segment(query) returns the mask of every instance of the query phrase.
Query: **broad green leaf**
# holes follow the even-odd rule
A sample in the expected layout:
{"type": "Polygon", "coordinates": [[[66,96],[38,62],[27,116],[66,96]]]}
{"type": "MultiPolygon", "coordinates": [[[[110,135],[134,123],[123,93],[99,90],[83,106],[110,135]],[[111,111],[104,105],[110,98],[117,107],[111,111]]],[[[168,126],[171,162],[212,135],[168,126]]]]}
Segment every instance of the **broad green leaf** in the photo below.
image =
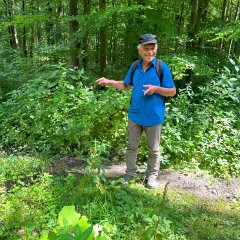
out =
{"type": "Polygon", "coordinates": [[[56,234],[54,233],[50,233],[47,238],[49,240],[58,240],[58,238],[56,234]]]}
{"type": "Polygon", "coordinates": [[[47,235],[44,235],[40,237],[40,240],[46,240],[50,239],[50,237],[49,239],[47,235]]]}
{"type": "Polygon", "coordinates": [[[75,206],[64,206],[60,212],[59,214],[58,221],[58,225],[59,223],[60,227],[64,227],[66,224],[65,220],[67,220],[68,224],[69,225],[73,226],[77,224],[79,220],[80,214],[75,211],[75,206]]]}
{"type": "MultiPolygon", "coordinates": [[[[69,234],[62,234],[59,236],[61,240],[74,240],[74,237],[69,234]]],[[[58,239],[59,239],[59,238],[58,237],[58,239]]]]}
{"type": "Polygon", "coordinates": [[[90,226],[89,228],[85,230],[82,236],[82,239],[85,240],[89,239],[90,236],[93,230],[93,226],[90,226]]]}
{"type": "Polygon", "coordinates": [[[82,239],[82,233],[81,229],[78,225],[74,227],[74,235],[76,239],[82,239]]]}
{"type": "Polygon", "coordinates": [[[78,222],[78,224],[83,231],[85,231],[90,225],[88,222],[88,218],[86,216],[82,216],[78,222]]]}

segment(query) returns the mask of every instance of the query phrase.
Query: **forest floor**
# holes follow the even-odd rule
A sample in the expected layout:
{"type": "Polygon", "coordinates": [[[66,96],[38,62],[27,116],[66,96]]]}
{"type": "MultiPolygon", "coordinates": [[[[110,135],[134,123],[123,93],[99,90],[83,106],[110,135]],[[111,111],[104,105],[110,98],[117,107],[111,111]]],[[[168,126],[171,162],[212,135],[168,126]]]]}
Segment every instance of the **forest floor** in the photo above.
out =
{"type": "MultiPolygon", "coordinates": [[[[229,180],[225,180],[214,178],[214,177],[200,171],[199,173],[194,173],[187,171],[179,171],[172,169],[164,169],[160,170],[159,177],[158,176],[159,181],[158,188],[163,190],[167,183],[168,185],[168,189],[176,190],[180,190],[198,197],[211,200],[216,200],[231,201],[235,202],[240,201],[240,178],[233,178],[229,180]]],[[[74,158],[62,158],[53,162],[55,163],[50,171],[54,174],[66,174],[71,173],[76,175],[80,177],[83,176],[84,171],[86,164],[74,158]]],[[[107,163],[106,175],[107,179],[117,179],[123,177],[125,172],[126,167],[126,163],[107,163]]],[[[143,175],[142,173],[138,175],[143,175]]]]}

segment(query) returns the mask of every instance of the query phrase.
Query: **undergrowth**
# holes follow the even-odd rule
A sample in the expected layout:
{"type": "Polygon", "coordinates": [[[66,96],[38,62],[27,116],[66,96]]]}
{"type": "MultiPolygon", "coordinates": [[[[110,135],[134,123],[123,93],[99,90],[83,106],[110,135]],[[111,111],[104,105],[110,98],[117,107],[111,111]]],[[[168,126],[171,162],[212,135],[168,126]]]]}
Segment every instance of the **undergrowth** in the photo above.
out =
{"type": "MultiPolygon", "coordinates": [[[[132,183],[128,185],[122,183],[123,179],[107,179],[105,183],[101,182],[94,183],[91,173],[80,179],[72,174],[65,176],[54,176],[48,173],[47,169],[39,172],[33,177],[23,179],[22,174],[15,169],[15,174],[7,175],[1,183],[0,226],[0,239],[100,239],[147,239],[223,239],[238,239],[240,235],[239,227],[240,219],[240,207],[239,202],[223,202],[219,201],[213,202],[195,197],[178,190],[168,190],[167,184],[164,189],[152,190],[146,189],[142,184],[132,183]],[[79,238],[81,234],[87,238],[79,238]]],[[[1,163],[3,167],[8,165],[8,161],[13,162],[12,158],[5,157],[1,163]]],[[[21,159],[15,164],[20,166],[23,161],[31,163],[31,158],[21,159]]]]}
{"type": "MultiPolygon", "coordinates": [[[[93,141],[109,146],[101,155],[106,158],[119,159],[124,159],[126,140],[127,109],[130,99],[130,92],[121,92],[110,88],[100,91],[94,85],[87,87],[82,84],[87,77],[83,71],[77,72],[67,69],[60,65],[53,67],[54,71],[47,76],[30,81],[19,89],[12,92],[9,99],[0,105],[0,148],[10,153],[39,153],[51,156],[58,155],[74,155],[81,159],[88,157],[93,141]]],[[[239,84],[240,80],[239,69],[236,63],[232,61],[235,65],[235,70],[225,69],[206,86],[199,87],[197,92],[193,91],[190,84],[183,89],[179,89],[177,97],[173,99],[166,99],[167,112],[162,134],[162,167],[170,166],[200,168],[208,171],[213,175],[227,178],[240,175],[240,153],[239,148],[240,136],[239,132],[240,126],[239,118],[240,112],[239,98],[240,92],[239,84]]],[[[139,161],[145,161],[148,152],[144,138],[139,153],[139,161]]]]}

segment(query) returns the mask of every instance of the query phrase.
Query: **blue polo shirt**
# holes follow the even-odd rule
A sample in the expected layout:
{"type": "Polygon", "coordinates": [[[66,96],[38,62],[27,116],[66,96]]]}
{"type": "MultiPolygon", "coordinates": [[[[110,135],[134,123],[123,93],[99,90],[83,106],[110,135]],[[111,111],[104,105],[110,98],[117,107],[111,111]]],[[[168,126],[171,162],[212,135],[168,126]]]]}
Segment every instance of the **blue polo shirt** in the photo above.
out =
{"type": "MultiPolygon", "coordinates": [[[[128,118],[133,121],[142,126],[152,126],[164,123],[165,110],[164,97],[159,94],[155,93],[151,95],[144,95],[143,89],[147,89],[142,86],[145,85],[152,84],[150,85],[160,86],[160,80],[157,74],[156,68],[157,60],[155,57],[148,69],[144,72],[142,65],[142,58],[138,63],[138,65],[133,77],[133,81],[132,84],[130,83],[130,79],[133,63],[129,69],[128,72],[124,80],[124,84],[129,85],[132,85],[132,89],[131,103],[128,112],[128,118]]],[[[175,87],[171,72],[168,66],[165,62],[162,62],[162,73],[163,71],[162,87],[167,88],[171,88],[175,87]]]]}

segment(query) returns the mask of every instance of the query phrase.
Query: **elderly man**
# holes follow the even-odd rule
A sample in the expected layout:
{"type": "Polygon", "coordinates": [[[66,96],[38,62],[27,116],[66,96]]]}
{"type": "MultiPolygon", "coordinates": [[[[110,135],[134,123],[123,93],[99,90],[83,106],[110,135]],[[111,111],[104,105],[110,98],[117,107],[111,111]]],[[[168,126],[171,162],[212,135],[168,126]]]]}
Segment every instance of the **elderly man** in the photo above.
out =
{"type": "Polygon", "coordinates": [[[160,77],[157,71],[157,67],[158,61],[156,57],[158,47],[156,36],[151,34],[145,34],[140,36],[138,48],[138,52],[141,57],[137,63],[133,63],[129,69],[124,81],[118,81],[101,78],[95,81],[104,86],[110,86],[122,90],[128,90],[132,88],[132,92],[131,103],[128,112],[128,141],[126,153],[126,163],[127,167],[124,179],[127,182],[134,178],[136,173],[137,168],[136,164],[137,158],[137,150],[139,145],[142,132],[144,131],[146,134],[149,152],[148,156],[147,175],[147,186],[150,188],[157,188],[157,179],[160,167],[160,139],[162,124],[164,121],[165,110],[164,97],[169,96],[173,96],[176,94],[176,90],[169,67],[166,63],[161,62],[161,75],[160,77]]]}

